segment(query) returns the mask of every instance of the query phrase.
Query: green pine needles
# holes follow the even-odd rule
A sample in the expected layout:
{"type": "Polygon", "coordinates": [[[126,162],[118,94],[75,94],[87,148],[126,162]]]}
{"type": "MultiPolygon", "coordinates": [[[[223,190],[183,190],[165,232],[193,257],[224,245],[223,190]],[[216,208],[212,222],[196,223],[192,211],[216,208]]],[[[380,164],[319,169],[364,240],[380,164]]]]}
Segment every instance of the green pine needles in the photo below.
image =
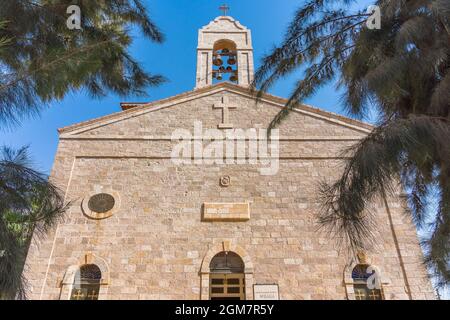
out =
{"type": "Polygon", "coordinates": [[[149,17],[146,9],[140,0],[68,1],[62,0],[56,1],[12,0],[3,2],[0,14],[0,39],[8,39],[9,43],[1,48],[0,55],[0,124],[5,125],[17,123],[25,116],[36,114],[50,102],[64,98],[67,93],[82,90],[94,97],[101,97],[113,92],[122,96],[131,95],[144,95],[146,88],[159,85],[165,80],[162,76],[151,74],[143,70],[140,64],[129,54],[128,50],[132,42],[131,29],[136,26],[145,37],[156,43],[162,42],[164,38],[162,34],[149,17]],[[67,7],[77,3],[81,12],[81,29],[68,29],[66,22],[70,15],[66,13],[67,7]]]}
{"type": "MultiPolygon", "coordinates": [[[[145,37],[159,44],[165,38],[149,17],[147,10],[140,0],[101,0],[97,1],[47,0],[10,0],[2,2],[0,13],[0,127],[5,127],[17,124],[25,117],[37,114],[51,102],[63,99],[68,93],[83,90],[93,97],[102,97],[110,93],[122,95],[144,95],[147,88],[161,84],[164,80],[163,76],[149,74],[128,52],[132,41],[131,28],[138,28],[145,37]],[[79,5],[81,13],[81,30],[67,28],[67,8],[71,5],[79,5]]],[[[47,176],[32,169],[27,148],[15,149],[4,147],[0,152],[0,299],[26,298],[26,280],[22,273],[32,233],[35,241],[58,222],[67,208],[60,191],[49,181],[47,176]]]]}
{"type": "Polygon", "coordinates": [[[344,153],[348,157],[343,174],[337,181],[320,183],[320,193],[324,208],[318,218],[320,224],[335,233],[337,237],[355,250],[366,248],[373,241],[376,228],[368,207],[371,201],[399,190],[398,181],[407,193],[407,198],[412,216],[417,225],[431,229],[430,237],[423,242],[430,271],[436,276],[439,285],[449,285],[450,274],[450,145],[448,140],[450,136],[450,0],[387,0],[373,1],[381,10],[381,29],[369,29],[366,23],[368,16],[367,7],[355,12],[348,9],[355,6],[356,1],[320,0],[309,0],[296,13],[281,44],[263,59],[262,65],[256,73],[254,86],[261,92],[268,90],[277,80],[299,69],[304,70],[304,77],[298,81],[286,106],[271,123],[272,128],[285,118],[294,106],[315,93],[317,89],[334,79],[339,78],[338,86],[344,90],[342,101],[346,112],[353,117],[364,118],[374,109],[378,117],[378,126],[367,137],[344,153]],[[438,212],[430,211],[430,201],[438,198],[438,212]]]}

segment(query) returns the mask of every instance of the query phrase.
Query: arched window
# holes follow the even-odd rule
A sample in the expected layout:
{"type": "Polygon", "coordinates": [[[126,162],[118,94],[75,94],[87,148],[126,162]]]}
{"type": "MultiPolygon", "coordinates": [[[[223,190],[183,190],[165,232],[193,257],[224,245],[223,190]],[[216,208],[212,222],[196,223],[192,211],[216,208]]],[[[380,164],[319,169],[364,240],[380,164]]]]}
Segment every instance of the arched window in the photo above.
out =
{"type": "Polygon", "coordinates": [[[245,300],[245,288],[244,263],[240,256],[233,252],[229,251],[223,251],[214,256],[210,263],[210,300],[245,300]]]}
{"type": "Polygon", "coordinates": [[[379,280],[375,279],[377,276],[374,269],[367,264],[357,264],[352,271],[353,287],[356,300],[384,300],[382,289],[379,280]]]}
{"type": "Polygon", "coordinates": [[[98,300],[99,295],[101,278],[102,276],[100,268],[94,264],[85,264],[80,267],[75,276],[70,300],[98,300]]]}
{"type": "Polygon", "coordinates": [[[235,83],[238,82],[237,52],[236,45],[233,41],[227,40],[219,40],[214,44],[213,51],[213,80],[215,83],[223,81],[230,81],[235,83]]]}

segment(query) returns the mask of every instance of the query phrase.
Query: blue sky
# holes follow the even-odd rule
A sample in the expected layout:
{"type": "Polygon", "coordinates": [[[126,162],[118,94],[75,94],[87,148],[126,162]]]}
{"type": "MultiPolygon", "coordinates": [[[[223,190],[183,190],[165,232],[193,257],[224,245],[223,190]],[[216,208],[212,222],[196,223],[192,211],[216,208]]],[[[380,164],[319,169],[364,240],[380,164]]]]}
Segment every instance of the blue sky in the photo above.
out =
{"type": "MultiPolygon", "coordinates": [[[[222,13],[218,9],[224,0],[147,0],[146,4],[152,18],[166,35],[166,41],[161,45],[155,44],[143,38],[137,31],[134,35],[134,41],[130,51],[137,60],[142,63],[147,71],[164,75],[169,81],[160,87],[148,89],[148,97],[120,97],[113,95],[100,99],[91,99],[83,92],[70,93],[63,101],[54,103],[37,118],[26,119],[18,126],[11,128],[0,128],[0,145],[20,146],[29,145],[35,167],[47,173],[50,172],[57,146],[58,138],[57,129],[65,126],[120,111],[119,102],[124,101],[151,101],[172,96],[193,89],[195,84],[197,30],[222,13]]],[[[270,0],[230,0],[225,2],[231,7],[229,14],[252,30],[256,68],[262,56],[281,40],[287,25],[292,19],[294,11],[303,1],[295,0],[274,1],[270,0]]],[[[305,102],[330,111],[341,113],[342,109],[339,104],[339,94],[332,85],[318,91],[316,95],[305,102]]],[[[295,81],[300,76],[297,74],[280,81],[270,92],[283,97],[288,97],[295,81]]]]}

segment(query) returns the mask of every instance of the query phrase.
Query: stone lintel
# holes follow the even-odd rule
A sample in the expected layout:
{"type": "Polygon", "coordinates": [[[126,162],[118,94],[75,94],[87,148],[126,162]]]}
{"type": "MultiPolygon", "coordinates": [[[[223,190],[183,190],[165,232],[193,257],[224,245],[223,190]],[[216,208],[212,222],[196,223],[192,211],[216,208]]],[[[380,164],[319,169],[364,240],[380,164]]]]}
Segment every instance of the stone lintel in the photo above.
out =
{"type": "Polygon", "coordinates": [[[250,210],[249,203],[204,203],[203,208],[202,221],[213,221],[220,222],[235,221],[233,222],[242,221],[248,221],[250,218],[250,210]]]}

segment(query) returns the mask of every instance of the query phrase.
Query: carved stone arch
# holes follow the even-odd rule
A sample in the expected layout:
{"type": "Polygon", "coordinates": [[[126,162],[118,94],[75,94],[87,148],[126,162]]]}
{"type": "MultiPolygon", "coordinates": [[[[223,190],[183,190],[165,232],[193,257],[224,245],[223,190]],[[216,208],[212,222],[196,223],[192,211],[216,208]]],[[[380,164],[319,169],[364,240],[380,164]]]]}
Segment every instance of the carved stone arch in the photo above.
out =
{"type": "Polygon", "coordinates": [[[214,42],[213,49],[214,51],[219,50],[226,48],[233,50],[237,50],[237,46],[236,42],[230,39],[223,38],[225,39],[219,39],[214,42]]]}
{"type": "Polygon", "coordinates": [[[247,300],[253,300],[253,264],[249,254],[245,249],[237,244],[233,241],[229,240],[225,240],[220,243],[215,244],[210,247],[203,258],[199,274],[200,274],[201,285],[200,296],[201,300],[209,300],[209,284],[210,264],[212,259],[219,253],[224,251],[229,252],[233,252],[237,254],[241,258],[244,263],[245,287],[245,295],[247,300]]]}
{"type": "Polygon", "coordinates": [[[97,265],[101,272],[100,288],[99,295],[99,300],[105,300],[107,297],[107,290],[110,283],[110,273],[108,265],[104,259],[98,256],[91,253],[86,253],[79,259],[77,264],[68,267],[60,284],[61,289],[60,294],[60,300],[69,300],[73,286],[76,274],[82,265],[91,264],[97,265]]]}
{"type": "Polygon", "coordinates": [[[245,266],[244,273],[253,273],[253,264],[249,255],[246,250],[232,241],[228,240],[229,241],[224,241],[218,244],[214,244],[213,246],[209,248],[202,261],[201,269],[200,273],[209,273],[209,266],[211,261],[215,255],[223,251],[230,251],[235,253],[239,255],[243,261],[245,266]]]}

